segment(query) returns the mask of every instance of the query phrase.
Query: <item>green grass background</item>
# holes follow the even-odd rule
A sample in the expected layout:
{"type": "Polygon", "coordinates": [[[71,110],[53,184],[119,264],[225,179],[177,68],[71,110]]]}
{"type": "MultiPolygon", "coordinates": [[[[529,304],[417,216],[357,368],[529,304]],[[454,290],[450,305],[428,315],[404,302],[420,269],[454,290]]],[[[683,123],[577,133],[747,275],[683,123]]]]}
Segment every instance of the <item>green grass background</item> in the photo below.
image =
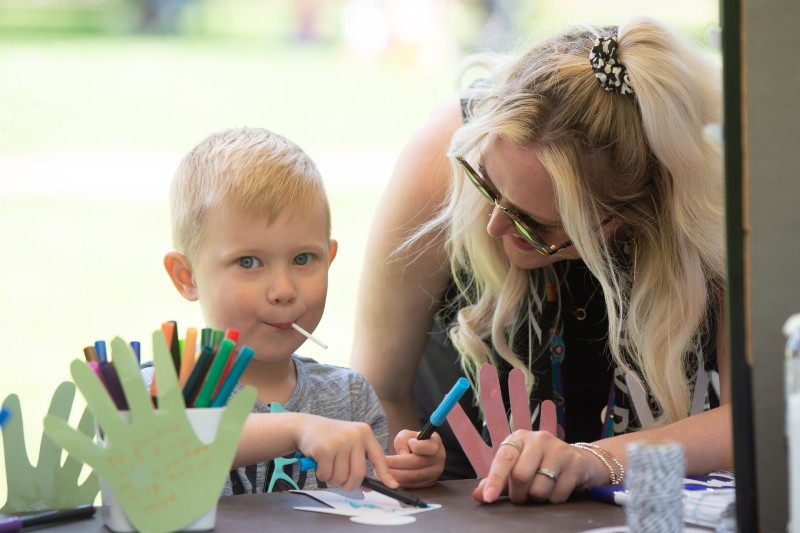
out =
{"type": "MultiPolygon", "coordinates": [[[[455,47],[425,67],[417,59],[415,46],[400,45],[377,57],[359,55],[343,43],[339,22],[340,1],[323,2],[320,43],[298,43],[292,39],[293,19],[289,1],[208,0],[189,9],[182,35],[154,35],[134,32],[132,2],[57,1],[45,4],[0,0],[0,336],[3,340],[0,399],[16,393],[21,399],[30,453],[37,453],[42,419],[57,383],[69,379],[69,362],[82,356],[82,348],[98,339],[142,340],[145,358],[149,358],[150,333],[166,320],[176,320],[182,335],[187,326],[203,327],[197,307],[182,300],[169,282],[160,261],[170,247],[167,201],[169,179],[181,156],[210,132],[231,126],[261,126],[277,131],[303,146],[318,163],[328,186],[339,253],[331,269],[328,307],[316,334],[331,346],[326,351],[308,341],[299,351],[331,364],[348,365],[357,287],[369,224],[384,183],[405,140],[452,91],[458,62],[469,50],[479,23],[473,2],[448,2],[435,37],[455,47]]],[[[671,21],[700,40],[718,20],[718,5],[711,0],[593,2],[582,0],[534,1],[521,22],[520,41],[551,33],[569,22],[616,23],[633,14],[651,14],[671,21]]],[[[5,484],[0,483],[0,502],[5,501],[5,484]]]]}

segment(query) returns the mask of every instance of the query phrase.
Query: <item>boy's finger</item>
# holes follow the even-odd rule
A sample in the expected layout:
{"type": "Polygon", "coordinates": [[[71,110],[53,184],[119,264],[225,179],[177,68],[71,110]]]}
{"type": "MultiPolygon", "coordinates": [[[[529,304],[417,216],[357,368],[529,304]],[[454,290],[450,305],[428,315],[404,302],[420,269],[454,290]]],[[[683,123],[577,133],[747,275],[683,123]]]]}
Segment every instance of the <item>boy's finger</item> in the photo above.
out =
{"type": "Polygon", "coordinates": [[[352,449],[350,453],[348,468],[349,468],[348,475],[346,482],[342,487],[346,490],[355,490],[360,486],[366,474],[367,474],[366,463],[363,458],[364,456],[363,451],[352,449]]]}
{"type": "Polygon", "coordinates": [[[373,466],[375,474],[384,484],[392,488],[396,488],[400,485],[391,474],[388,467],[385,454],[383,448],[374,437],[368,439],[366,450],[367,457],[373,466]]]}
{"type": "Polygon", "coordinates": [[[442,446],[441,438],[436,433],[429,439],[420,441],[414,438],[410,439],[408,443],[409,447],[414,454],[424,456],[434,456],[438,454],[442,446]]]}

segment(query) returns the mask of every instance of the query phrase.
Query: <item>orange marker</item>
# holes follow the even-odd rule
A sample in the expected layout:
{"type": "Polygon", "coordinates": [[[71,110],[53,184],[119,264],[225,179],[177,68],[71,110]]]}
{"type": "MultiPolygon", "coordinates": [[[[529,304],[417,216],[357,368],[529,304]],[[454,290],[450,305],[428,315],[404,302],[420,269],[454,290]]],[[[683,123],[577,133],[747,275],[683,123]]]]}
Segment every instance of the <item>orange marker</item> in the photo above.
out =
{"type": "Polygon", "coordinates": [[[195,361],[195,353],[197,337],[197,329],[192,327],[187,328],[187,329],[184,341],[183,352],[181,360],[179,379],[179,383],[182,389],[184,387],[193,368],[195,361]]]}
{"type": "MultiPolygon", "coordinates": [[[[175,322],[162,322],[161,328],[166,344],[170,349],[173,344],[173,337],[175,334],[175,322]]],[[[151,382],[150,393],[151,398],[156,398],[157,394],[156,377],[154,372],[153,377],[151,382]]],[[[178,360],[175,369],[179,368],[180,361],[178,360]]],[[[173,362],[175,362],[175,353],[171,352],[173,356],[173,362]]]]}

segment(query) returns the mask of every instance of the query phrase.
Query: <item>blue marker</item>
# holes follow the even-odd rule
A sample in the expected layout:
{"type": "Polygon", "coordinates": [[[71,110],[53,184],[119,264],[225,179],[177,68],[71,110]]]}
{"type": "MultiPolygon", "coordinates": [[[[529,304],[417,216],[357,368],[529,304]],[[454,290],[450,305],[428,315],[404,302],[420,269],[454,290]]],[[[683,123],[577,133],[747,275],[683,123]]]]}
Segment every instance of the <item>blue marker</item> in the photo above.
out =
{"type": "Polygon", "coordinates": [[[136,358],[137,362],[137,363],[141,364],[141,345],[139,341],[131,341],[130,346],[136,358]]]}
{"type": "Polygon", "coordinates": [[[10,411],[4,406],[0,409],[0,428],[2,428],[8,421],[11,415],[10,411]]]}
{"type": "Polygon", "coordinates": [[[97,354],[98,362],[107,362],[107,357],[106,344],[104,340],[99,340],[95,342],[95,349],[97,354]]]}
{"type": "Polygon", "coordinates": [[[467,378],[461,377],[456,383],[441,403],[432,414],[429,420],[417,436],[417,440],[425,440],[429,439],[434,430],[443,423],[449,413],[465,392],[470,387],[467,378]]]}
{"type": "Polygon", "coordinates": [[[299,471],[303,472],[317,468],[317,463],[313,458],[302,455],[300,451],[295,452],[295,456],[298,460],[299,464],[299,471]]]}
{"type": "Polygon", "coordinates": [[[211,403],[210,407],[223,407],[226,403],[234,387],[252,358],[254,354],[253,349],[243,345],[218,393],[211,403]]]}

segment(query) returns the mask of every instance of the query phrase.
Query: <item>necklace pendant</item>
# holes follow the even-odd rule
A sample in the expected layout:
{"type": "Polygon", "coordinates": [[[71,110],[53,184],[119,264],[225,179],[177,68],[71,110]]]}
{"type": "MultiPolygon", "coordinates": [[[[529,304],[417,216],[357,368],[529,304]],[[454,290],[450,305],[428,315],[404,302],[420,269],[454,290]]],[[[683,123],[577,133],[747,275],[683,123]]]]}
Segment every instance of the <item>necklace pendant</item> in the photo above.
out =
{"type": "Polygon", "coordinates": [[[575,318],[579,321],[583,321],[586,318],[587,314],[585,308],[581,307],[580,307],[573,309],[573,314],[575,318]]]}

